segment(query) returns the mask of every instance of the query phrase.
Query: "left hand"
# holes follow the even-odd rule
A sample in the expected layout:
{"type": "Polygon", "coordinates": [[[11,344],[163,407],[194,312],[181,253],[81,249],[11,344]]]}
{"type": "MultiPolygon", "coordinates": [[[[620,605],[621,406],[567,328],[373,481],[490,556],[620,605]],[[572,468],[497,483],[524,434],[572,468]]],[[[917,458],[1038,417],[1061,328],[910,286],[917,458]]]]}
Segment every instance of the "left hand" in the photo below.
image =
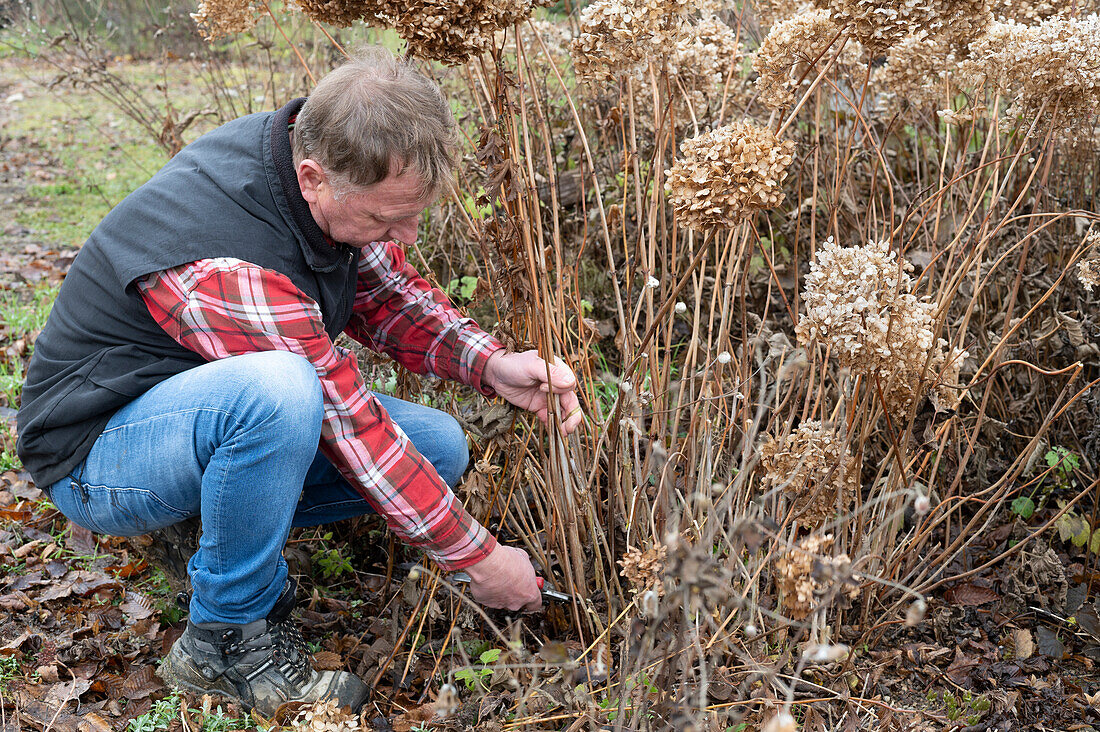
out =
{"type": "Polygon", "coordinates": [[[573,371],[558,358],[556,365],[550,365],[538,355],[536,349],[519,353],[498,351],[491,356],[484,370],[483,381],[510,403],[535,413],[545,425],[548,420],[549,394],[557,395],[560,400],[556,410],[563,434],[570,435],[585,419],[575,390],[577,383],[573,371]],[[546,381],[548,369],[550,381],[546,381]]]}

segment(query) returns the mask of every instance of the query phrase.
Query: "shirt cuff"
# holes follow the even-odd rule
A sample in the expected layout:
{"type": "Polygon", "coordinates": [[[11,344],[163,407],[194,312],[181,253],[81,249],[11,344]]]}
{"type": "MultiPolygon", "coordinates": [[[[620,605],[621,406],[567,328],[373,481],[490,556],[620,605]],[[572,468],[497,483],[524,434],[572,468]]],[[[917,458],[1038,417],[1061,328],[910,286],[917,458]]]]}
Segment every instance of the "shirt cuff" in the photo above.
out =
{"type": "Polygon", "coordinates": [[[462,570],[479,562],[486,558],[497,547],[497,539],[482,526],[483,535],[476,538],[470,550],[458,556],[444,554],[428,549],[427,553],[443,571],[450,572],[462,570]]]}
{"type": "Polygon", "coordinates": [[[470,359],[468,363],[469,385],[484,396],[491,398],[497,396],[495,390],[484,382],[485,368],[491,356],[497,352],[505,350],[505,346],[496,338],[480,330],[478,337],[480,347],[468,349],[470,359]]]}

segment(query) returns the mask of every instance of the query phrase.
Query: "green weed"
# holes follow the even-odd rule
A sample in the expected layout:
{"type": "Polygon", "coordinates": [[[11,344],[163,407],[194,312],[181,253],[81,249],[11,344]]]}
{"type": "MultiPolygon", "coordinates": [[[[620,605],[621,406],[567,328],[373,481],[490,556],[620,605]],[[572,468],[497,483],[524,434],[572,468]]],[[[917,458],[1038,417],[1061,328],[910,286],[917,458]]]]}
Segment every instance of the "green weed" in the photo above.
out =
{"type": "MultiPolygon", "coordinates": [[[[169,728],[180,716],[180,697],[174,694],[155,702],[150,711],[130,721],[126,732],[154,732],[169,728]]],[[[227,732],[231,730],[249,730],[258,728],[248,716],[234,717],[226,716],[220,704],[216,709],[203,716],[201,710],[188,708],[191,713],[201,718],[203,732],[227,732]]]]}
{"type": "Polygon", "coordinates": [[[0,691],[6,690],[10,680],[18,675],[20,667],[18,659],[13,656],[0,656],[0,691]]]}
{"type": "Polygon", "coordinates": [[[482,652],[478,658],[480,666],[462,668],[454,673],[454,678],[464,683],[467,689],[472,691],[476,688],[487,688],[486,678],[493,676],[493,669],[489,666],[498,660],[503,651],[494,648],[482,652]]]}

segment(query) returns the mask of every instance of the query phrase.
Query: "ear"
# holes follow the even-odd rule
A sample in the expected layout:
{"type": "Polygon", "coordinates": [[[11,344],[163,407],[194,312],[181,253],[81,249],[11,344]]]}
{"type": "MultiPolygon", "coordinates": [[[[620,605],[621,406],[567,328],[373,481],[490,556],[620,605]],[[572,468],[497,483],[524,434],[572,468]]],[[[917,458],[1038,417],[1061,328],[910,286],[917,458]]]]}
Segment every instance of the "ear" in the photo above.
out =
{"type": "Polygon", "coordinates": [[[297,179],[303,196],[307,203],[314,204],[318,199],[318,191],[321,186],[328,184],[327,177],[322,167],[314,160],[306,158],[299,163],[296,168],[297,179]]]}

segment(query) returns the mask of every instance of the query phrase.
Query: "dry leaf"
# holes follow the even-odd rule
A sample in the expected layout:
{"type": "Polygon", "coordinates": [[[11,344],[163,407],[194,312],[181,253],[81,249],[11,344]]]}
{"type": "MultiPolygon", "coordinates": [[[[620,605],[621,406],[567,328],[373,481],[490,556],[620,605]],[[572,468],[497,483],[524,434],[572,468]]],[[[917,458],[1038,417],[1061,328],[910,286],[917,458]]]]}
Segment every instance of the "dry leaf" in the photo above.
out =
{"type": "Polygon", "coordinates": [[[977,606],[998,600],[1000,596],[993,590],[970,583],[964,583],[953,587],[945,593],[945,598],[952,604],[964,606],[977,606]]]}

